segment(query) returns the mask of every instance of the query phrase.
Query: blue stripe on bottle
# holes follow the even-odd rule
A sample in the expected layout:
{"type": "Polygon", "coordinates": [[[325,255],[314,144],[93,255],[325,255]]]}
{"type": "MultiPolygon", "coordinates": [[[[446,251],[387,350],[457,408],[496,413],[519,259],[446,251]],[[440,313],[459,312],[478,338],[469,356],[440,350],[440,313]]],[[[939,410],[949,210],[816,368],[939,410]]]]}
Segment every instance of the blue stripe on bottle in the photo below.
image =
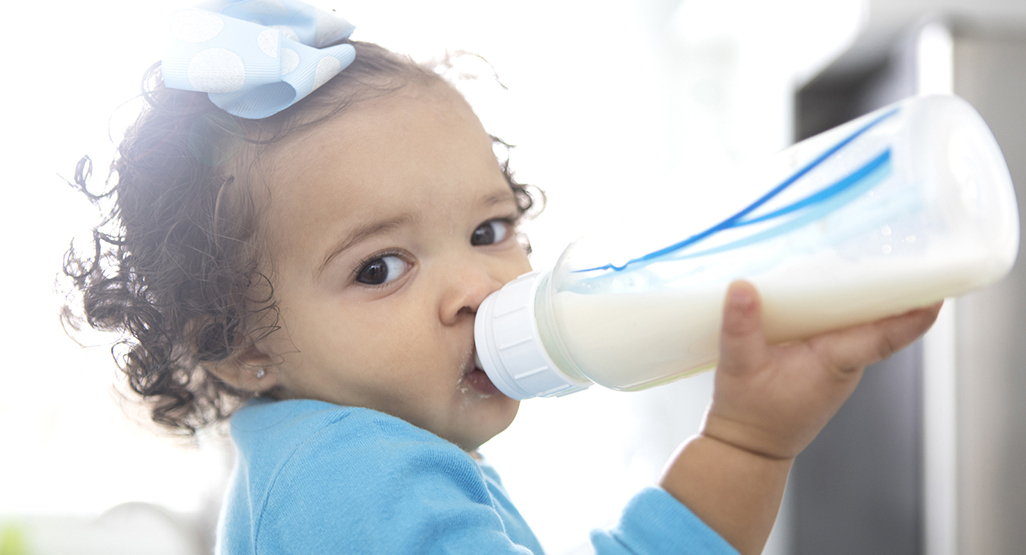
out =
{"type": "MultiPolygon", "coordinates": [[[[779,225],[767,230],[727,244],[697,252],[673,257],[674,260],[686,259],[715,254],[773,238],[816,221],[858,197],[886,178],[892,171],[889,149],[854,173],[830,187],[830,195],[817,199],[814,203],[801,201],[777,211],[775,214],[782,215],[795,210],[787,210],[792,206],[799,204],[810,207],[806,212],[779,225]]],[[[761,217],[737,223],[739,227],[763,221],[768,218],[761,217]]]]}
{"type": "Polygon", "coordinates": [[[829,149],[757,200],[740,211],[719,223],[703,231],[674,244],[630,260],[619,266],[612,264],[574,271],[578,273],[605,270],[621,271],[633,265],[654,260],[687,248],[721,232],[778,218],[808,208],[806,213],[771,229],[729,244],[699,252],[675,257],[675,259],[688,258],[720,252],[770,238],[807,224],[842,206],[884,179],[891,172],[890,153],[888,149],[840,181],[784,207],[767,214],[750,218],[746,217],[778,195],[800,179],[874,126],[898,113],[899,108],[894,108],[874,119],[829,149]]]}

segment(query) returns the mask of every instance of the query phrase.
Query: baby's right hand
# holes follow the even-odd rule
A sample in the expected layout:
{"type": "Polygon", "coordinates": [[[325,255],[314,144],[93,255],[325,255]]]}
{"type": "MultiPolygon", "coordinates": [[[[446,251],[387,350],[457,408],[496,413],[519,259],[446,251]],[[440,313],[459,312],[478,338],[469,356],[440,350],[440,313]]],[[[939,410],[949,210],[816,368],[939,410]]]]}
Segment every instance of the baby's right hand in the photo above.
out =
{"type": "Polygon", "coordinates": [[[941,304],[871,323],[823,333],[807,340],[780,345],[767,345],[762,331],[761,308],[754,286],[738,281],[727,291],[720,337],[720,356],[714,381],[713,398],[700,434],[684,443],[673,457],[659,484],[743,554],[760,553],[776,518],[793,458],[818,435],[859,383],[864,366],[890,356],[913,341],[934,323],[941,304]]]}
{"type": "Polygon", "coordinates": [[[716,371],[713,397],[701,434],[750,452],[776,459],[792,459],[810,443],[855,389],[866,366],[886,358],[921,336],[936,319],[941,303],[875,322],[826,333],[801,341],[778,345],[767,345],[761,326],[761,303],[753,286],[745,282],[735,282],[729,289],[725,305],[720,350],[720,361],[716,371]]]}
{"type": "Polygon", "coordinates": [[[866,365],[884,359],[922,335],[935,320],[941,304],[872,323],[826,333],[802,341],[768,346],[761,325],[761,306],[757,292],[749,283],[739,282],[731,285],[725,303],[719,362],[715,375],[713,398],[700,434],[688,440],[671,460],[659,484],[744,555],[760,553],[773,526],[793,458],[809,444],[854,390],[866,365]]]}

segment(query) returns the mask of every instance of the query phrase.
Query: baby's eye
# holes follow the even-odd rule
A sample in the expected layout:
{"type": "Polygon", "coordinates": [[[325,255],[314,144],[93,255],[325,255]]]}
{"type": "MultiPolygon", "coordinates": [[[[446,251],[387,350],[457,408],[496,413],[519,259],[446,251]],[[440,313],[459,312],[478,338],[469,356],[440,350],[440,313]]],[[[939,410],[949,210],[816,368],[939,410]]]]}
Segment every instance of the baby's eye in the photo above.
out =
{"type": "Polygon", "coordinates": [[[483,245],[489,245],[501,242],[509,233],[511,225],[508,221],[498,219],[485,222],[476,228],[472,234],[471,239],[471,244],[476,246],[483,245]]]}
{"type": "Polygon", "coordinates": [[[370,260],[364,263],[358,270],[356,280],[357,282],[369,285],[382,285],[390,282],[402,276],[409,269],[409,264],[397,255],[385,255],[370,260]]]}

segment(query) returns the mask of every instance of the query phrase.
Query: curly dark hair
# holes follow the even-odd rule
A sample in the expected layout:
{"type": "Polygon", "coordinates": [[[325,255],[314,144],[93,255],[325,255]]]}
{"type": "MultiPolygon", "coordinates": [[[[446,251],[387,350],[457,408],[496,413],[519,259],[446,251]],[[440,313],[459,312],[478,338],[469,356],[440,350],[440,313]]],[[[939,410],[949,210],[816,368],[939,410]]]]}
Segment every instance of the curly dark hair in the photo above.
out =
{"type": "MultiPolygon", "coordinates": [[[[165,88],[157,64],[147,72],[143,89],[144,109],[134,124],[127,130],[112,163],[104,191],[95,194],[88,188],[93,166],[88,156],[78,162],[72,184],[104,212],[104,219],[93,231],[92,252],[82,256],[72,245],[65,257],[63,269],[81,295],[82,313],[65,306],[62,317],[76,330],[83,321],[97,330],[120,332],[122,337],[112,353],[130,388],[148,404],[153,421],[173,432],[193,436],[198,429],[227,418],[243,402],[256,394],[234,388],[203,369],[203,364],[225,360],[275,330],[278,316],[271,279],[259,271],[260,252],[255,240],[258,209],[245,186],[238,186],[231,169],[242,154],[257,155],[262,147],[339,114],[357,102],[396,91],[410,83],[443,82],[434,69],[370,43],[343,40],[357,48],[355,61],[331,81],[291,108],[263,120],[238,119],[215,107],[206,94],[165,88]],[[272,322],[253,334],[242,331],[256,320],[272,322]]],[[[516,197],[520,215],[541,207],[542,192],[515,181],[506,156],[501,156],[501,168],[516,197]]],[[[510,146],[494,137],[498,153],[510,146]]]]}

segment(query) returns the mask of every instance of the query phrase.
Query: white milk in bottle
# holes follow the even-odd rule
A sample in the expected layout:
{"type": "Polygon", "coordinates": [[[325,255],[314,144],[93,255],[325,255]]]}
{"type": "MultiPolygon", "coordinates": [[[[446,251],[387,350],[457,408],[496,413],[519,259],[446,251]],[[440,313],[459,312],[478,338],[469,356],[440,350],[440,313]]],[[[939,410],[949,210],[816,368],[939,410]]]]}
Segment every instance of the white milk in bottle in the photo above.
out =
{"type": "Polygon", "coordinates": [[[654,234],[642,223],[610,238],[584,237],[568,247],[552,270],[526,274],[488,297],[478,310],[474,332],[480,364],[501,392],[516,399],[567,394],[595,383],[618,390],[639,390],[715,366],[724,295],[731,281],[744,278],[755,285],[763,301],[763,326],[770,342],[782,342],[903,312],[998,281],[1010,270],[1017,254],[1019,233],[1017,207],[1007,166],[989,129],[972,107],[956,96],[935,96],[905,100],[792,146],[761,166],[748,178],[762,184],[763,195],[746,201],[708,227],[675,229],[673,234],[654,234]],[[652,237],[671,238],[660,245],[652,237]]]}

